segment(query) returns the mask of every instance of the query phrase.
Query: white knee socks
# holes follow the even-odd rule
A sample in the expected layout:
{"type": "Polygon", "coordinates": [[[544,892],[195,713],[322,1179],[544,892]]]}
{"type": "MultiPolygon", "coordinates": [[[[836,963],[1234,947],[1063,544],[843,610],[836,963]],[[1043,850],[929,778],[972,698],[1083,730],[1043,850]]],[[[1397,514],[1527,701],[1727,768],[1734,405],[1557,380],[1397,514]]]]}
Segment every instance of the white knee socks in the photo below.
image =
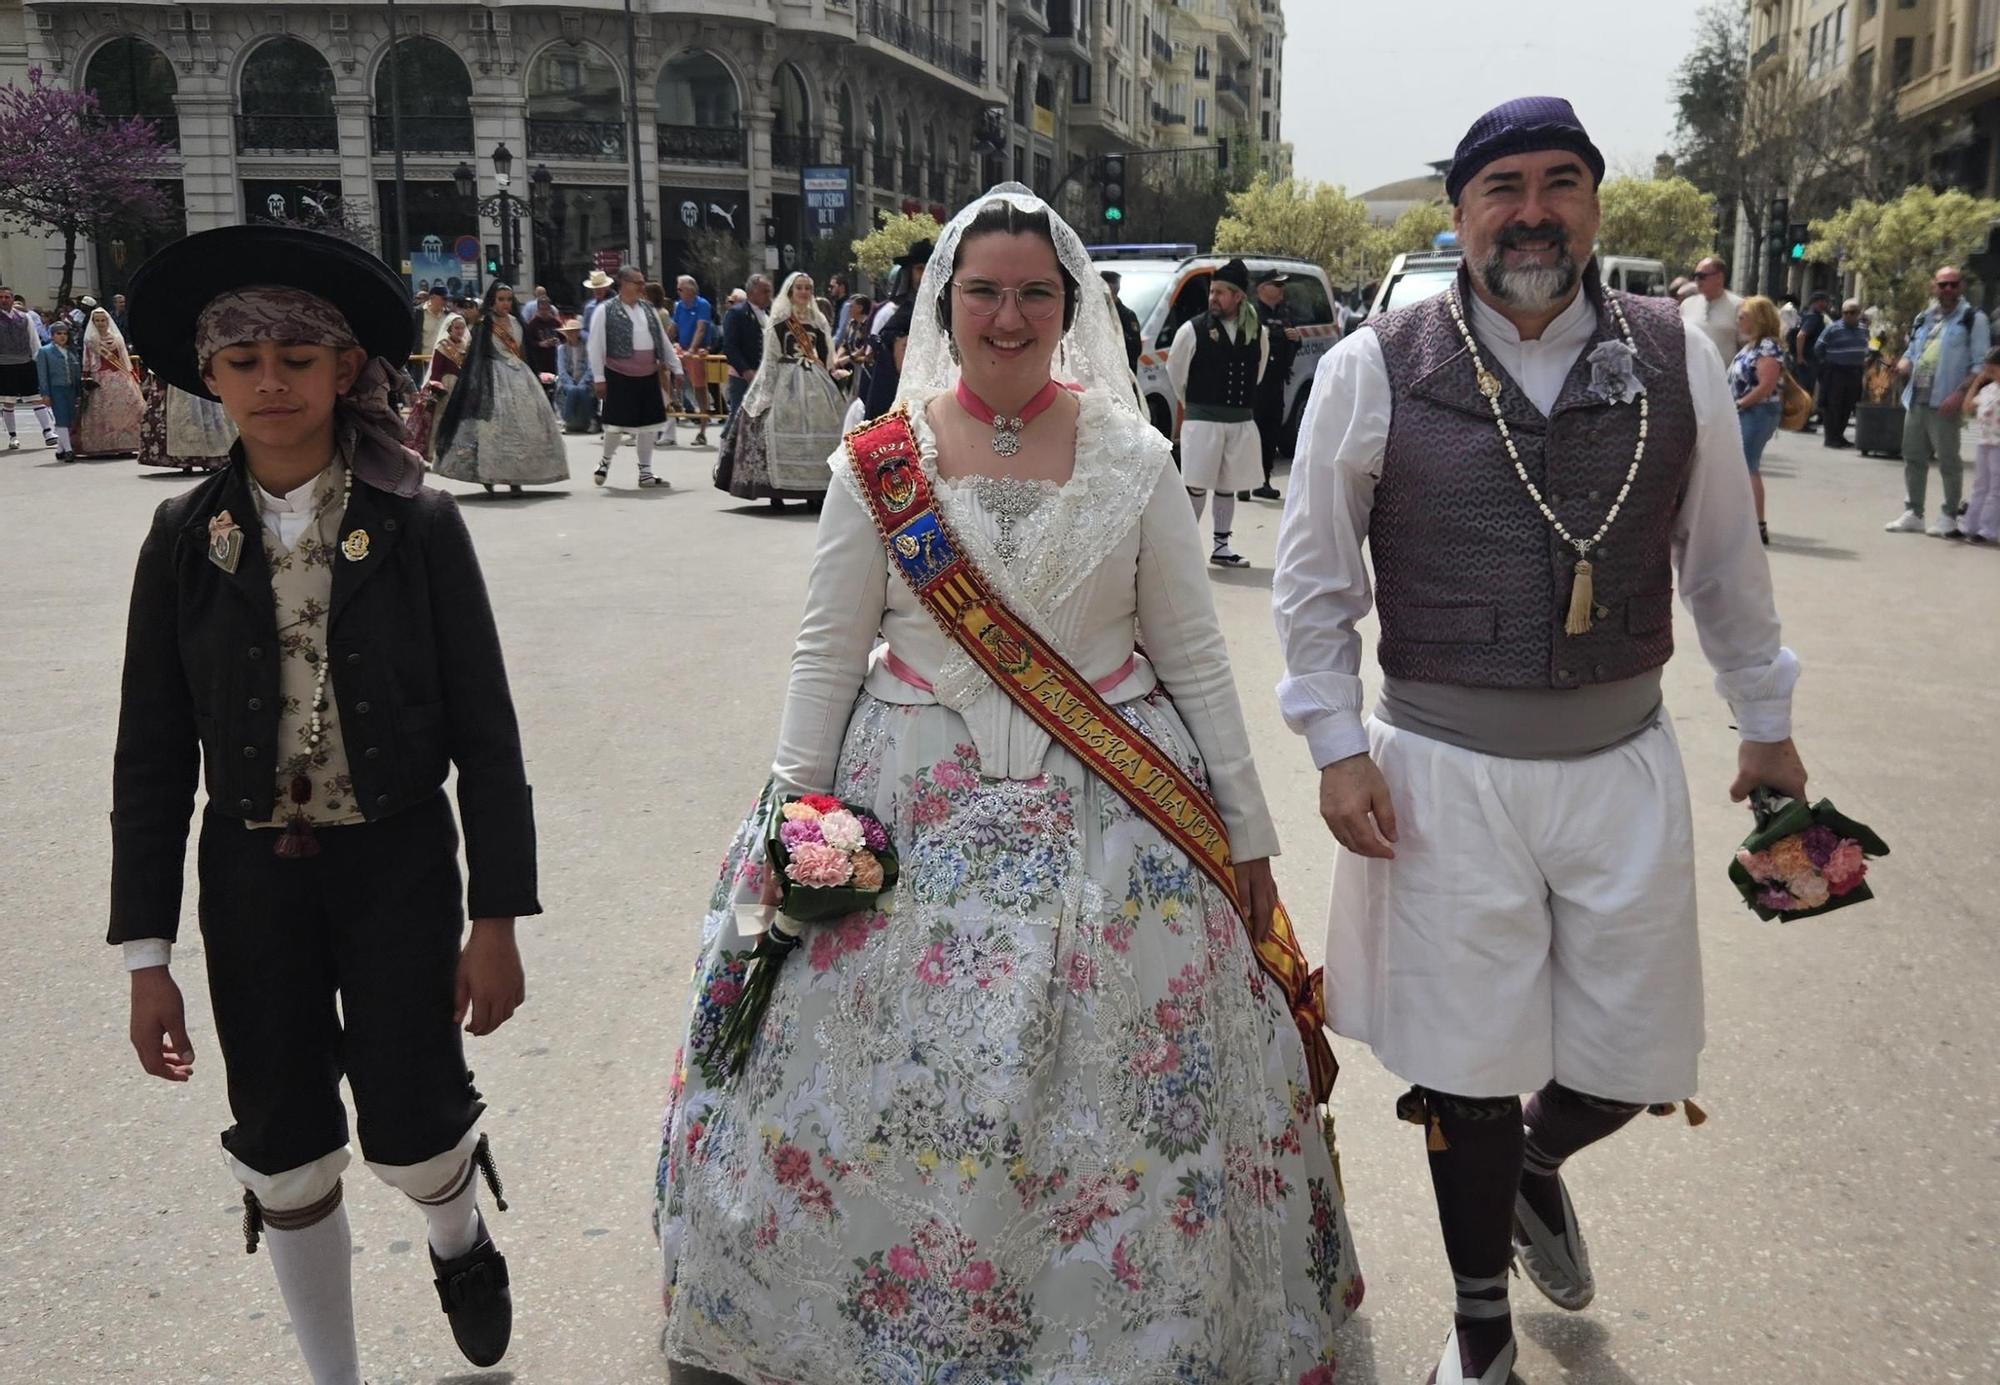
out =
{"type": "MultiPolygon", "coordinates": [[[[1233,515],[1238,501],[1234,493],[1217,491],[1214,498],[1214,510],[1213,531],[1218,540],[1226,538],[1232,532],[1233,515]]],[[[1199,518],[1199,507],[1197,507],[1197,518],[1199,518]]]]}
{"type": "Polygon", "coordinates": [[[422,1209],[427,1219],[429,1245],[440,1259],[451,1260],[468,1252],[477,1241],[479,1226],[477,1191],[481,1142],[476,1125],[451,1149],[415,1165],[387,1165],[370,1161],[369,1168],[390,1186],[404,1193],[422,1209]]]}
{"type": "Polygon", "coordinates": [[[56,432],[53,413],[49,407],[43,406],[36,406],[34,413],[37,422],[46,436],[56,432]]]}
{"type": "Polygon", "coordinates": [[[331,1210],[307,1209],[300,1212],[264,1211],[264,1240],[300,1350],[315,1385],[362,1385],[355,1331],[351,1275],[352,1248],[348,1217],[336,1184],[331,1210]],[[303,1225],[287,1226],[287,1222],[313,1217],[303,1225]]]}
{"type": "Polygon", "coordinates": [[[56,446],[59,451],[66,453],[73,451],[73,447],[70,434],[70,430],[66,427],[58,425],[53,429],[57,440],[56,446]]]}
{"type": "Polygon", "coordinates": [[[635,436],[635,445],[637,449],[639,473],[642,478],[652,475],[652,461],[657,439],[653,432],[643,432],[635,436]]]}

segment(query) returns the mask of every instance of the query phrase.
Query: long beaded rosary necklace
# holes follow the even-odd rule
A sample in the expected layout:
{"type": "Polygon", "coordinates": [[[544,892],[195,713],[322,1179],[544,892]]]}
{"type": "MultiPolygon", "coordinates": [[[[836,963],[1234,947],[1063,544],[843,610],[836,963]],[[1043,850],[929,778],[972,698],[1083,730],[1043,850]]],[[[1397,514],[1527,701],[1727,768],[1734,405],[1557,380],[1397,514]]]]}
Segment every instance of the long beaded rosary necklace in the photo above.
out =
{"type": "MultiPolygon", "coordinates": [[[[1553,511],[1525,470],[1500,404],[1501,379],[1487,369],[1462,309],[1456,284],[1446,292],[1450,314],[1468,350],[1477,375],[1479,390],[1487,399],[1505,448],[1526,491],[1557,536],[1578,553],[1571,596],[1564,632],[1573,637],[1589,632],[1594,601],[1593,569],[1590,557],[1615,521],[1638,473],[1646,448],[1649,413],[1648,395],[1638,394],[1639,417],[1638,438],[1633,459],[1615,499],[1597,532],[1585,540],[1574,537],[1553,511]]],[[[1627,347],[1637,354],[1636,344],[1626,315],[1614,292],[1604,293],[1627,347]]]]}
{"type": "MultiPolygon", "coordinates": [[[[312,800],[313,786],[310,774],[302,772],[292,776],[287,787],[293,810],[274,849],[275,855],[290,859],[317,856],[320,847],[304,810],[312,800]]],[[[331,661],[328,650],[321,649],[315,662],[315,681],[307,733],[307,760],[309,767],[317,767],[324,751],[326,736],[323,715],[327,707],[326,688],[331,661]]],[[[343,516],[348,509],[353,487],[353,472],[350,468],[344,473],[340,512],[343,516]]],[[[316,526],[321,516],[316,514],[313,521],[316,526]]]]}

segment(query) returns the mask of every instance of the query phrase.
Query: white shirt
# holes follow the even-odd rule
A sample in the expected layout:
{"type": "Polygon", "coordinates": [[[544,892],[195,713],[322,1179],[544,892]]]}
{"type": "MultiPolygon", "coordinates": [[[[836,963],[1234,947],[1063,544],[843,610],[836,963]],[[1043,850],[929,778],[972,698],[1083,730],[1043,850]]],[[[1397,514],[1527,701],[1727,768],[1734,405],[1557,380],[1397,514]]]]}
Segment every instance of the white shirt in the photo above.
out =
{"type": "Polygon", "coordinates": [[[1737,315],[1742,299],[1726,290],[1713,301],[1706,299],[1698,291],[1681,302],[1683,321],[1697,331],[1714,349],[1725,371],[1738,351],[1737,315]]]}
{"type": "MultiPolygon", "coordinates": [[[[648,350],[653,350],[653,341],[645,310],[651,306],[645,299],[639,299],[628,305],[616,298],[607,300],[598,315],[608,311],[623,310],[632,323],[632,341],[636,347],[642,342],[648,350]]],[[[587,353],[592,380],[600,383],[605,381],[608,331],[601,327],[591,332],[587,345],[587,353]]],[[[677,351],[673,349],[671,331],[666,321],[662,319],[662,339],[668,347],[656,363],[676,375],[684,375],[677,351]]]]}
{"type": "MultiPolygon", "coordinates": [[[[276,538],[283,549],[290,552],[301,535],[316,521],[318,510],[312,500],[320,477],[316,476],[282,496],[274,495],[252,479],[252,485],[264,527],[276,538]]],[[[128,939],[123,945],[123,959],[126,971],[170,965],[173,942],[165,938],[128,939]]]]}
{"type": "MultiPolygon", "coordinates": [[[[1194,318],[1182,324],[1174,338],[1169,351],[1169,375],[1178,399],[1185,401],[1187,380],[1195,350],[1194,318]]],[[[1270,345],[1268,333],[1260,332],[1260,351],[1257,379],[1261,383],[1269,359],[1270,345]]],[[[1233,318],[1223,323],[1223,330],[1232,343],[1237,340],[1237,325],[1233,318]]]]}
{"type": "MultiPolygon", "coordinates": [[[[1274,612],[1288,672],[1277,689],[1287,725],[1306,739],[1318,767],[1367,752],[1357,622],[1373,608],[1371,570],[1362,555],[1392,418],[1392,394],[1377,332],[1363,330],[1340,342],[1318,366],[1301,430],[1280,532],[1273,586],[1274,612]]],[[[1717,672],[1716,689],[1731,704],[1744,740],[1773,743],[1790,736],[1791,692],[1799,671],[1796,657],[1781,644],[1768,563],[1758,535],[1736,412],[1724,374],[1712,369],[1698,328],[1687,325],[1687,368],[1696,419],[1695,451],[1685,492],[1674,522],[1672,550],[1682,600],[1694,618],[1702,650],[1717,672]]],[[[1510,374],[1539,409],[1549,411],[1594,329],[1593,309],[1581,293],[1537,341],[1523,341],[1507,319],[1474,296],[1471,320],[1487,360],[1510,374]]]]}

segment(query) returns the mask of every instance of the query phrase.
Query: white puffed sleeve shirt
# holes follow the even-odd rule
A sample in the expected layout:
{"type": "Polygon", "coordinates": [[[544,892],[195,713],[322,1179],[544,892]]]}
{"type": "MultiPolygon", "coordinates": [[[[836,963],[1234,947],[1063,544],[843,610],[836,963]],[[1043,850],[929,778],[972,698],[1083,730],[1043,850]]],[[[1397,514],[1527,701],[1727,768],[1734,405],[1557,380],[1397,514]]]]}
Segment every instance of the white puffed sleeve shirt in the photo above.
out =
{"type": "MultiPolygon", "coordinates": [[[[1210,589],[1202,543],[1165,440],[1130,408],[1094,390],[1081,395],[1075,474],[1011,524],[1016,558],[1000,560],[1001,516],[981,499],[982,481],[938,479],[935,442],[920,401],[911,405],[921,464],[962,547],[1004,602],[1116,704],[1164,686],[1196,743],[1237,861],[1276,855],[1279,845],[1250,753],[1249,739],[1210,589]]],[[[1029,779],[1040,773],[1051,737],[943,633],[890,563],[843,449],[835,454],[791,673],[773,775],[782,793],[829,792],[855,697],[861,689],[897,704],[942,703],[962,716],[988,778],[1029,779]],[[886,652],[932,687],[923,690],[890,670],[886,652]]]]}
{"type": "MultiPolygon", "coordinates": [[[[1277,688],[1286,724],[1305,737],[1318,767],[1367,752],[1357,622],[1373,608],[1371,572],[1363,550],[1392,420],[1393,399],[1377,333],[1364,330],[1349,335],[1320,361],[1304,417],[1281,526],[1273,588],[1274,612],[1288,672],[1277,688]]],[[[1769,566],[1761,544],[1734,403],[1725,376],[1714,369],[1714,350],[1697,326],[1684,325],[1687,374],[1697,423],[1693,464],[1673,529],[1672,551],[1681,599],[1695,620],[1699,641],[1745,741],[1777,742],[1791,735],[1791,697],[1800,667],[1792,651],[1782,646],[1769,566]]],[[[1595,329],[1595,310],[1582,293],[1536,340],[1524,341],[1507,318],[1473,295],[1471,322],[1487,361],[1506,371],[1546,415],[1595,329]]]]}

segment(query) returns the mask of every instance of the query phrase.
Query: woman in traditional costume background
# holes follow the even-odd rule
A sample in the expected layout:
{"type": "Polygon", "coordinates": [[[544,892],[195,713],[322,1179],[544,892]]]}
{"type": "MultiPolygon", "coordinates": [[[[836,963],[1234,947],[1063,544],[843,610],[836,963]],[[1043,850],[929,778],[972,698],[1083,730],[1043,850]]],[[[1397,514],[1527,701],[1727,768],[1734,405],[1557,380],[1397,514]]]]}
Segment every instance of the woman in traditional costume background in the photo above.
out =
{"type": "Polygon", "coordinates": [[[1275,829],[1264,804],[1189,505],[1167,446],[1136,405],[1119,330],[1079,237],[1025,188],[1006,184],[959,214],[940,237],[918,300],[900,382],[904,461],[936,497],[933,514],[904,480],[905,528],[947,543],[1014,615],[1066,658],[1164,762],[1206,787],[1227,827],[1235,888],[1228,892],[1064,740],[1052,738],[941,626],[888,559],[872,506],[898,503],[854,439],[834,457],[770,786],[736,837],[709,905],[692,1012],[672,1075],[656,1195],[671,1362],[740,1379],[1331,1385],[1333,1336],[1362,1295],[1301,1030],[1252,946],[1273,929],[1275,829]],[[774,895],[763,846],[773,803],[820,792],[864,808],[889,829],[902,869],[886,907],[808,930],[737,1073],[712,1045],[743,984],[748,924],[774,895]]]}
{"type": "Polygon", "coordinates": [[[99,307],[91,312],[83,336],[81,378],[83,387],[77,424],[74,433],[77,456],[137,454],[146,403],[123,336],[107,311],[99,307]]]}
{"type": "Polygon", "coordinates": [[[429,363],[425,383],[406,418],[404,445],[428,461],[432,459],[434,435],[442,406],[458,379],[469,343],[469,333],[463,316],[453,313],[441,324],[429,363]]]}
{"type": "Polygon", "coordinates": [[[764,336],[763,361],[737,415],[724,436],[716,471],[717,487],[744,499],[768,498],[776,509],[787,499],[802,499],[817,505],[831,480],[826,458],[840,440],[846,400],[832,373],[832,331],[815,300],[812,277],[801,272],[787,278],[769,313],[764,336]]]}
{"type": "Polygon", "coordinates": [[[182,390],[161,380],[156,374],[149,374],[144,389],[146,412],[142,422],[138,461],[141,465],[177,468],[185,472],[217,470],[228,464],[230,449],[239,434],[220,403],[182,390]]]}
{"type": "Polygon", "coordinates": [[[511,286],[496,281],[487,291],[459,379],[444,404],[435,433],[432,469],[439,475],[483,485],[489,494],[501,483],[518,495],[525,484],[547,484],[567,480],[569,473],[560,430],[543,386],[523,359],[511,286]]]}

